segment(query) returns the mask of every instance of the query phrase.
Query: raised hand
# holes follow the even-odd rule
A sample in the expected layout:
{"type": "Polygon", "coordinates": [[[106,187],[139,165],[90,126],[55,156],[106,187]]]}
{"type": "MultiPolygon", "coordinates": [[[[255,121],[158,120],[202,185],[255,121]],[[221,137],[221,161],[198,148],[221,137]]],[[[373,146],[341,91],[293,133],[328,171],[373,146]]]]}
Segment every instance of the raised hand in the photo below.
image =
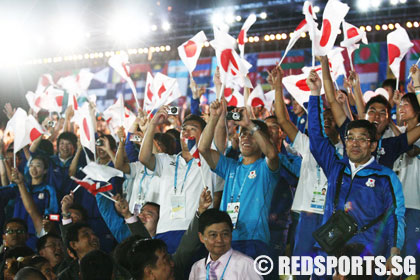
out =
{"type": "Polygon", "coordinates": [[[112,197],[112,198],[116,200],[116,202],[114,204],[116,211],[122,216],[126,219],[131,217],[133,216],[131,212],[129,210],[129,205],[127,201],[119,194],[116,195],[112,197]]]}
{"type": "Polygon", "coordinates": [[[69,212],[70,206],[73,204],[74,200],[74,194],[72,190],[70,193],[70,194],[64,196],[61,202],[61,209],[63,214],[68,214],[69,212]]]}
{"type": "Polygon", "coordinates": [[[311,70],[311,71],[306,81],[307,84],[311,91],[317,92],[319,95],[322,85],[322,83],[320,78],[316,72],[315,70],[311,70]]]}
{"type": "Polygon", "coordinates": [[[203,190],[200,196],[199,202],[198,213],[201,215],[204,211],[208,209],[212,203],[212,198],[210,190],[209,192],[207,185],[203,190]]]}

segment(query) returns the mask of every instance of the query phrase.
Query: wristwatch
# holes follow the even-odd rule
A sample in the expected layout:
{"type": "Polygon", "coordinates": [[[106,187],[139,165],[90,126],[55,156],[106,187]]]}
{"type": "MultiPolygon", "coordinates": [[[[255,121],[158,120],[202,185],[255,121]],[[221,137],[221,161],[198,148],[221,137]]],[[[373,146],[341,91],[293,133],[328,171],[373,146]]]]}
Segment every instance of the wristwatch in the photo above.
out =
{"type": "Polygon", "coordinates": [[[254,135],[255,132],[261,129],[260,128],[258,125],[254,125],[254,127],[250,129],[250,134],[253,135],[254,135]]]}
{"type": "Polygon", "coordinates": [[[66,219],[69,219],[71,217],[71,213],[70,212],[68,213],[62,213],[62,217],[66,219]]]}

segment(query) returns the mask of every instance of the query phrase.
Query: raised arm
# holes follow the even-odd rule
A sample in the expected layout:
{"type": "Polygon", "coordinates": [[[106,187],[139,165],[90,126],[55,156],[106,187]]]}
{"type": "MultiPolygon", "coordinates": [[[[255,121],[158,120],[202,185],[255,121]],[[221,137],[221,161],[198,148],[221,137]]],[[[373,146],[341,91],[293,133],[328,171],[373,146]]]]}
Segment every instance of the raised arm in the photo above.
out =
{"type": "Polygon", "coordinates": [[[410,71],[412,74],[413,85],[414,87],[416,96],[419,103],[420,105],[420,71],[417,65],[413,65],[410,70],[410,71]]]}
{"type": "Polygon", "coordinates": [[[221,102],[217,101],[212,102],[210,106],[210,115],[209,120],[206,126],[201,135],[198,147],[200,154],[204,157],[206,161],[212,169],[215,169],[219,160],[220,154],[216,151],[211,149],[211,145],[215,131],[215,128],[219,119],[223,109],[221,102]]]}
{"type": "Polygon", "coordinates": [[[166,121],[168,117],[168,113],[167,112],[168,106],[164,106],[159,109],[151,121],[145,133],[142,145],[140,150],[139,161],[144,165],[150,170],[154,171],[155,169],[156,159],[152,152],[153,148],[153,141],[156,130],[158,126],[166,121]]]}
{"type": "Polygon", "coordinates": [[[363,98],[363,94],[361,89],[359,75],[355,72],[350,70],[349,75],[349,80],[351,84],[353,87],[355,95],[355,101],[359,119],[365,119],[365,103],[363,98]]]}
{"type": "Polygon", "coordinates": [[[327,56],[323,56],[319,58],[321,63],[323,84],[327,100],[331,107],[332,112],[336,123],[338,127],[341,127],[345,120],[346,120],[346,116],[344,111],[342,107],[337,101],[335,97],[335,89],[331,75],[329,65],[328,57],[327,56]]]}
{"type": "Polygon", "coordinates": [[[227,126],[226,119],[227,105],[224,97],[222,96],[221,102],[222,110],[216,125],[214,136],[214,143],[217,149],[220,153],[224,153],[227,147],[227,126]]]}
{"type": "Polygon", "coordinates": [[[41,214],[38,210],[34,201],[32,197],[26,188],[24,184],[23,176],[16,168],[12,168],[12,181],[16,183],[18,187],[24,206],[26,210],[30,216],[33,222],[37,235],[40,235],[42,231],[43,227],[42,218],[41,214]]]}
{"type": "Polygon", "coordinates": [[[125,136],[124,127],[120,126],[117,132],[118,139],[119,137],[119,142],[117,151],[114,164],[114,167],[122,171],[126,174],[130,174],[130,166],[128,162],[126,160],[127,157],[125,149],[125,136]]]}
{"type": "Polygon", "coordinates": [[[82,150],[82,146],[80,140],[80,138],[78,138],[77,145],[77,149],[71,163],[69,167],[69,176],[75,176],[77,172],[78,164],[79,160],[82,150]]]}
{"type": "Polygon", "coordinates": [[[262,152],[266,157],[268,166],[270,170],[277,170],[279,166],[279,160],[277,148],[275,146],[269,139],[269,136],[263,133],[260,129],[254,130],[257,125],[252,122],[246,109],[244,108],[238,108],[234,110],[236,110],[240,112],[242,116],[241,120],[237,122],[242,128],[246,128],[249,131],[254,131],[253,136],[257,143],[257,144],[262,152]]]}
{"type": "Polygon", "coordinates": [[[270,74],[269,80],[271,80],[273,84],[275,91],[275,104],[274,102],[275,110],[275,114],[280,125],[282,129],[293,143],[298,132],[297,128],[290,119],[284,100],[282,80],[284,73],[280,67],[276,67],[270,74]]]}

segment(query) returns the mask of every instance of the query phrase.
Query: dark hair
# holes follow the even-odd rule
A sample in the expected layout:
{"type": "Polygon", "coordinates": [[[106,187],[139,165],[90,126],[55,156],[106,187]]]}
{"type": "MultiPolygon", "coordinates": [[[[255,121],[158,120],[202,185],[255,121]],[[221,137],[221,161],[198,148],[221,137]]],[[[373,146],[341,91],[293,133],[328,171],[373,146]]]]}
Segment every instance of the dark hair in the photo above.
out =
{"type": "Polygon", "coordinates": [[[402,96],[402,100],[407,100],[412,106],[414,111],[418,116],[418,117],[417,121],[420,122],[420,106],[415,93],[408,93],[402,96]]]}
{"type": "MultiPolygon", "coordinates": [[[[259,127],[262,133],[268,138],[270,138],[270,133],[268,127],[263,121],[259,120],[251,120],[255,125],[259,127]]],[[[242,127],[241,130],[243,129],[242,127]]]]}
{"type": "Polygon", "coordinates": [[[117,149],[115,138],[108,134],[104,134],[99,137],[97,137],[97,139],[102,138],[107,138],[108,142],[109,142],[110,148],[113,152],[114,151],[117,149]]]}
{"type": "Polygon", "coordinates": [[[40,250],[44,249],[45,245],[47,242],[48,238],[52,238],[59,239],[61,242],[61,237],[54,233],[49,233],[39,238],[36,243],[36,247],[38,254],[40,251],[40,250]]]}
{"type": "Polygon", "coordinates": [[[164,149],[164,153],[171,155],[175,154],[176,144],[176,143],[173,137],[167,133],[156,133],[154,136],[154,140],[159,141],[162,146],[160,147],[164,149]]]}
{"type": "Polygon", "coordinates": [[[40,143],[35,153],[35,154],[39,154],[43,156],[49,157],[53,155],[54,155],[54,149],[53,145],[49,140],[45,139],[41,139],[40,143]]]}
{"type": "Polygon", "coordinates": [[[81,279],[86,280],[103,280],[112,279],[114,264],[111,256],[100,250],[93,250],[85,255],[80,262],[80,267],[81,279]]]}
{"type": "Polygon", "coordinates": [[[81,229],[86,227],[87,228],[92,228],[86,223],[78,222],[80,223],[74,223],[69,226],[66,232],[65,239],[65,244],[67,248],[68,249],[73,253],[75,257],[78,257],[77,252],[71,247],[70,243],[73,241],[79,241],[78,236],[80,228],[81,229]]]}
{"type": "Polygon", "coordinates": [[[180,136],[180,131],[179,131],[176,129],[170,129],[166,131],[166,133],[173,137],[175,141],[175,153],[173,154],[177,154],[181,151],[180,136]]]}
{"type": "Polygon", "coordinates": [[[155,267],[158,257],[156,254],[157,251],[167,252],[167,246],[163,240],[157,239],[141,239],[134,242],[131,248],[128,253],[128,258],[130,265],[129,271],[134,279],[143,279],[144,273],[144,269],[148,266],[155,267]]]}
{"type": "MultiPolygon", "coordinates": [[[[351,244],[346,244],[339,252],[339,253],[338,257],[345,256],[349,257],[356,256],[362,257],[367,256],[372,256],[372,255],[366,248],[363,244],[357,243],[349,243],[351,244]]],[[[352,275],[351,273],[346,276],[345,277],[346,280],[369,280],[373,279],[373,275],[367,275],[366,267],[366,263],[364,261],[362,267],[363,271],[362,275],[352,275]]],[[[351,268],[350,266],[350,270],[351,272],[351,268]]]]}
{"type": "Polygon", "coordinates": [[[8,250],[7,249],[4,255],[4,259],[13,258],[23,257],[35,255],[32,249],[27,246],[19,246],[8,250]]]}
{"type": "Polygon", "coordinates": [[[376,142],[376,128],[374,124],[366,120],[356,120],[352,121],[347,124],[346,131],[345,135],[347,135],[350,130],[356,128],[363,128],[367,130],[369,135],[369,137],[371,140],[371,142],[376,142]]]}
{"type": "Polygon", "coordinates": [[[214,208],[204,211],[200,216],[198,230],[203,235],[206,228],[207,227],[213,225],[211,224],[222,223],[226,223],[233,232],[233,225],[230,217],[226,212],[218,210],[219,209],[214,208]]]}
{"type": "Polygon", "coordinates": [[[387,109],[388,114],[388,118],[392,117],[391,116],[391,109],[392,109],[390,104],[386,98],[382,95],[377,95],[368,100],[370,101],[366,102],[365,111],[366,114],[372,104],[377,103],[383,104],[387,109]]]}
{"type": "Polygon", "coordinates": [[[57,150],[59,150],[59,146],[60,140],[68,140],[72,145],[75,150],[76,150],[77,146],[77,137],[74,133],[70,132],[64,132],[60,134],[57,140],[57,150]]]}
{"type": "Polygon", "coordinates": [[[8,219],[4,224],[3,227],[3,234],[7,228],[7,225],[11,223],[17,223],[23,226],[26,232],[28,232],[28,227],[26,221],[22,220],[24,219],[16,218],[12,218],[8,219]]]}
{"type": "Polygon", "coordinates": [[[112,254],[113,254],[114,261],[120,266],[127,270],[128,271],[130,270],[130,266],[129,253],[135,242],[139,240],[144,239],[142,236],[138,235],[132,235],[125,239],[116,246],[112,254]]]}
{"type": "Polygon", "coordinates": [[[47,280],[47,278],[43,275],[41,271],[33,267],[29,267],[31,266],[23,268],[22,269],[18,271],[14,278],[14,280],[30,280],[28,279],[35,280],[47,280]]]}
{"type": "Polygon", "coordinates": [[[381,86],[383,88],[387,87],[391,87],[393,92],[394,90],[395,92],[396,86],[396,79],[387,79],[385,80],[384,80],[381,86]]]}
{"type": "Polygon", "coordinates": [[[34,267],[38,269],[42,269],[40,268],[45,264],[49,263],[49,261],[45,258],[41,256],[37,255],[31,257],[26,261],[25,259],[25,266],[29,266],[34,267]]]}
{"type": "Polygon", "coordinates": [[[203,131],[206,125],[206,122],[201,117],[196,115],[191,114],[186,117],[185,118],[183,122],[184,125],[187,121],[194,121],[198,122],[201,128],[201,131],[203,131]]]}
{"type": "Polygon", "coordinates": [[[267,120],[273,120],[277,122],[277,120],[276,116],[272,115],[269,116],[264,119],[265,123],[267,120]]]}
{"type": "Polygon", "coordinates": [[[46,157],[39,154],[35,155],[31,158],[30,163],[34,160],[36,159],[42,161],[42,162],[44,166],[44,170],[48,170],[49,164],[49,162],[47,158],[46,157]]]}
{"type": "Polygon", "coordinates": [[[149,201],[145,203],[142,208],[147,205],[149,205],[153,206],[157,208],[159,214],[160,209],[160,205],[156,203],[149,201]]]}
{"type": "Polygon", "coordinates": [[[86,209],[81,205],[77,203],[72,203],[69,208],[69,209],[76,210],[80,212],[82,217],[82,221],[87,221],[88,219],[88,214],[86,209]]]}

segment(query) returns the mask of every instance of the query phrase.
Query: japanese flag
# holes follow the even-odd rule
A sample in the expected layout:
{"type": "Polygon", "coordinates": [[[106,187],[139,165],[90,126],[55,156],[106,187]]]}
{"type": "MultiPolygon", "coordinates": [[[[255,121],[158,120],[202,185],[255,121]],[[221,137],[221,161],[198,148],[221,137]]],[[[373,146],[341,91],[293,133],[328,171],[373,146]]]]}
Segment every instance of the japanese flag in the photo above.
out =
{"type": "MultiPolygon", "coordinates": [[[[317,19],[315,14],[313,10],[311,2],[307,1],[305,1],[303,6],[302,13],[304,14],[305,18],[305,22],[307,30],[312,41],[314,41],[315,37],[315,33],[318,29],[317,28],[318,24],[316,23],[315,19],[317,19]]],[[[303,23],[301,22],[302,23],[298,25],[300,25],[303,23]]]]}
{"type": "Polygon", "coordinates": [[[366,32],[361,30],[355,26],[344,21],[343,22],[344,39],[340,44],[341,46],[347,48],[347,49],[350,59],[352,54],[355,50],[359,48],[359,43],[361,40],[364,44],[368,44],[368,41],[366,36],[366,32]]]}
{"type": "Polygon", "coordinates": [[[284,78],[283,79],[283,84],[287,90],[293,97],[298,103],[298,104],[304,108],[305,108],[303,104],[309,101],[310,92],[311,92],[309,87],[306,82],[308,76],[307,72],[303,74],[297,75],[290,75],[284,78]]]}
{"type": "Polygon", "coordinates": [[[203,31],[201,31],[198,33],[193,37],[189,40],[178,47],[178,53],[181,59],[191,74],[194,70],[198,59],[203,45],[207,40],[207,39],[203,31]]]}
{"type": "Polygon", "coordinates": [[[145,101],[144,109],[149,113],[158,108],[164,105],[168,105],[169,104],[182,95],[179,89],[178,81],[174,78],[172,78],[158,72],[154,78],[150,74],[147,79],[146,84],[146,88],[147,102],[145,101]]]}
{"type": "Polygon", "coordinates": [[[340,25],[349,10],[349,6],[337,0],[329,0],[326,5],[324,10],[323,17],[323,22],[322,26],[321,31],[315,30],[315,41],[313,45],[313,51],[314,55],[322,56],[326,55],[333,47],[335,43],[340,27],[340,25]]]}
{"type": "Polygon", "coordinates": [[[127,131],[135,120],[135,118],[136,118],[134,114],[124,106],[123,96],[121,95],[120,95],[115,103],[107,108],[103,113],[105,121],[110,125],[113,131],[117,131],[118,127],[123,126],[127,131]]]}
{"type": "Polygon", "coordinates": [[[49,86],[54,85],[54,82],[52,77],[51,74],[44,74],[38,79],[37,90],[36,88],[36,93],[41,93],[45,91],[49,86]]]}
{"type": "Polygon", "coordinates": [[[129,74],[130,72],[129,64],[128,55],[126,52],[122,51],[119,55],[114,55],[108,60],[108,64],[125,80],[126,80],[132,91],[134,99],[135,99],[137,107],[139,108],[139,106],[137,98],[137,91],[134,83],[129,74]]]}
{"type": "Polygon", "coordinates": [[[270,111],[274,100],[274,91],[271,91],[266,94],[264,94],[263,90],[260,84],[258,84],[251,93],[249,97],[247,102],[247,106],[254,107],[259,107],[263,106],[264,107],[268,110],[270,111]]]}
{"type": "Polygon", "coordinates": [[[45,131],[35,118],[31,115],[28,115],[26,122],[25,131],[26,136],[29,137],[29,141],[32,142],[41,136],[45,133],[45,131]]]}
{"type": "Polygon", "coordinates": [[[285,51],[278,65],[281,65],[282,61],[283,61],[287,54],[301,36],[301,34],[307,32],[308,30],[308,25],[306,19],[303,19],[298,25],[292,34],[290,35],[290,39],[285,51]]]}
{"type": "Polygon", "coordinates": [[[238,36],[238,45],[240,52],[240,57],[243,58],[244,58],[244,51],[245,41],[247,37],[247,33],[250,28],[256,21],[256,16],[255,14],[251,14],[244,23],[238,36]]]}
{"type": "Polygon", "coordinates": [[[411,47],[413,46],[407,33],[405,29],[400,26],[397,26],[395,31],[391,32],[387,35],[387,39],[388,57],[389,66],[396,78],[399,78],[400,64],[403,58],[411,47]]]}
{"type": "Polygon", "coordinates": [[[96,181],[107,182],[112,178],[115,177],[123,177],[123,172],[115,168],[109,166],[103,165],[97,163],[92,161],[87,164],[82,170],[86,175],[89,178],[96,181]]]}
{"type": "Polygon", "coordinates": [[[344,58],[342,54],[343,48],[337,47],[328,52],[327,57],[328,57],[331,75],[334,81],[341,75],[345,75],[346,71],[345,72],[344,62],[344,58]]]}
{"type": "Polygon", "coordinates": [[[5,134],[9,131],[13,133],[14,137],[14,153],[16,153],[30,143],[30,140],[26,132],[27,115],[26,111],[21,108],[17,108],[17,109],[13,116],[8,122],[4,132],[5,134]]]}
{"type": "Polygon", "coordinates": [[[153,106],[154,99],[153,88],[153,81],[154,79],[150,72],[147,72],[146,85],[145,84],[144,102],[143,109],[147,111],[151,109],[153,106]]]}
{"type": "Polygon", "coordinates": [[[76,183],[84,188],[93,195],[96,196],[98,193],[112,191],[113,187],[112,184],[105,182],[96,182],[96,181],[85,178],[81,180],[76,178],[72,176],[71,179],[73,179],[76,183]]]}
{"type": "Polygon", "coordinates": [[[75,113],[75,115],[72,120],[79,126],[80,136],[81,145],[87,148],[94,154],[96,153],[95,144],[95,129],[93,126],[93,120],[90,113],[89,107],[89,103],[85,102],[75,113]]]}
{"type": "Polygon", "coordinates": [[[234,89],[233,94],[231,94],[227,99],[226,97],[227,105],[227,106],[242,107],[244,107],[244,97],[239,91],[235,90],[234,89]]]}

